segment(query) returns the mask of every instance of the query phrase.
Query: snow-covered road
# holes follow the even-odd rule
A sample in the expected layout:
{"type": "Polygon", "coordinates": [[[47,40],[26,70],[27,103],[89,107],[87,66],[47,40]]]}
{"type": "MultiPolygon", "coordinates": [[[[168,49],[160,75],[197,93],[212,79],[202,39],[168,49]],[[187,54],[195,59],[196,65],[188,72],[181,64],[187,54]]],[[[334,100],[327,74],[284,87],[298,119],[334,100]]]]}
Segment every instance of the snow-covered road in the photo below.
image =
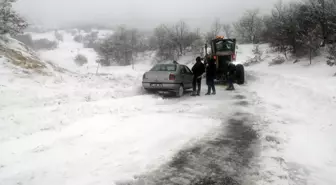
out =
{"type": "MultiPolygon", "coordinates": [[[[311,71],[299,74],[300,69],[291,71],[285,67],[271,68],[260,65],[248,69],[248,84],[232,92],[225,91],[224,87],[218,86],[218,92],[216,96],[191,97],[187,95],[180,99],[153,95],[145,95],[130,83],[123,88],[114,86],[113,92],[117,90],[119,94],[112,93],[110,88],[101,77],[89,77],[97,83],[84,84],[71,88],[74,84],[73,78],[67,78],[63,83],[51,85],[47,83],[37,89],[43,92],[35,96],[32,89],[22,84],[26,88],[12,87],[4,83],[1,93],[6,98],[0,111],[1,128],[0,147],[0,176],[1,184],[11,185],[18,184],[38,185],[43,184],[161,184],[313,184],[331,185],[335,183],[335,178],[331,175],[336,173],[335,162],[335,144],[329,141],[334,140],[335,127],[334,123],[336,106],[335,95],[336,89],[327,85],[334,82],[334,78],[312,79],[308,76],[311,71]],[[311,88],[317,84],[321,85],[319,89],[311,88]],[[93,97],[88,98],[87,93],[93,97]]],[[[138,79],[130,77],[130,81],[138,79]]]]}
{"type": "MultiPolygon", "coordinates": [[[[248,102],[235,93],[226,92],[223,87],[218,87],[218,96],[200,97],[191,97],[187,95],[181,99],[171,98],[165,98],[155,95],[137,95],[119,98],[107,98],[103,100],[78,102],[78,100],[68,103],[64,102],[55,105],[35,106],[27,107],[18,105],[14,105],[0,111],[2,122],[0,169],[0,180],[5,184],[91,184],[109,184],[131,179],[136,175],[140,175],[155,171],[167,163],[184,148],[197,146],[204,142],[216,141],[213,148],[223,150],[222,142],[229,128],[237,130],[235,126],[227,127],[229,123],[234,124],[235,120],[228,121],[228,118],[242,111],[248,102]]],[[[233,146],[238,144],[228,139],[229,144],[233,146]]],[[[209,164],[215,161],[202,161],[209,164]]],[[[227,154],[231,156],[231,152],[226,150],[227,154]]],[[[238,125],[242,126],[238,118],[238,125]]]]}

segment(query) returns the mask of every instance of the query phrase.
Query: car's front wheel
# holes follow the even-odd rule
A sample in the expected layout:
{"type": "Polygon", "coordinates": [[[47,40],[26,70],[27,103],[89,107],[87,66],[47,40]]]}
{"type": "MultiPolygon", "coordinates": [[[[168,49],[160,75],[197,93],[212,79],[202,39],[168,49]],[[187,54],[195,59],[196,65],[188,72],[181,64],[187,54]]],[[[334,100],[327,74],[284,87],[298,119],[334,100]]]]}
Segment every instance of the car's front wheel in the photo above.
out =
{"type": "Polygon", "coordinates": [[[177,98],[178,97],[182,97],[184,93],[184,86],[181,84],[178,89],[176,93],[177,98]]]}

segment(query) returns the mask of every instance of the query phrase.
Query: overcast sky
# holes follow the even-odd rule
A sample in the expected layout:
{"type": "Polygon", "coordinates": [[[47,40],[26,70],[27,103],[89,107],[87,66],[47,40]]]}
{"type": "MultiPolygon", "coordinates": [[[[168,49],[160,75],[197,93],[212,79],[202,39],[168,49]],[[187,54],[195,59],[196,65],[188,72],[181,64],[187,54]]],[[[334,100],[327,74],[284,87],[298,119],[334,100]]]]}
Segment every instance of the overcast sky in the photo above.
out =
{"type": "MultiPolygon", "coordinates": [[[[14,7],[32,22],[48,26],[62,26],[77,23],[104,23],[113,25],[116,24],[125,24],[131,27],[146,28],[153,27],[161,23],[171,23],[179,20],[183,20],[193,27],[201,27],[208,26],[216,18],[220,18],[222,23],[229,23],[238,19],[246,9],[258,8],[263,12],[268,12],[278,0],[19,0],[14,7]]],[[[291,0],[282,0],[285,2],[291,0]]]]}

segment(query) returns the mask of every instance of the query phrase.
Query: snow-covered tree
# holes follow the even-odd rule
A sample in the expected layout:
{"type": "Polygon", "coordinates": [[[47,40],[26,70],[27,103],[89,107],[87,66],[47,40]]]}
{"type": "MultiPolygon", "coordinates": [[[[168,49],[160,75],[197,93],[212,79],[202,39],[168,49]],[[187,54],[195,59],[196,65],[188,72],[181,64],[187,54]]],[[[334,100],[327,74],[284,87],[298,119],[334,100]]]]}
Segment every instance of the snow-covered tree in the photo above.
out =
{"type": "Polygon", "coordinates": [[[254,10],[250,10],[246,11],[242,18],[236,23],[234,25],[236,36],[241,42],[252,43],[258,43],[260,40],[261,35],[263,27],[263,22],[258,9],[254,10]]]}
{"type": "Polygon", "coordinates": [[[201,37],[198,28],[194,31],[190,31],[188,26],[184,21],[179,21],[178,23],[172,26],[168,26],[163,24],[155,28],[153,35],[150,40],[150,48],[157,50],[157,55],[159,58],[159,60],[171,60],[176,59],[180,56],[184,55],[186,52],[196,48],[199,47],[201,37]]]}
{"type": "Polygon", "coordinates": [[[298,3],[282,4],[281,2],[275,5],[271,15],[265,18],[264,21],[265,28],[262,36],[265,41],[268,42],[279,51],[285,53],[290,52],[297,56],[309,55],[311,57],[317,56],[320,47],[333,40],[331,39],[335,32],[334,25],[336,20],[336,5],[333,0],[307,0],[306,2],[298,3]],[[333,8],[335,11],[331,11],[333,8]],[[328,7],[325,5],[328,4],[328,7]]]}
{"type": "Polygon", "coordinates": [[[116,63],[120,65],[128,65],[132,64],[134,55],[138,49],[138,45],[137,31],[134,29],[127,29],[124,27],[119,27],[115,33],[111,36],[105,39],[100,43],[98,48],[97,50],[99,57],[100,58],[96,61],[99,63],[104,66],[108,66],[112,64],[112,63],[116,63]]]}
{"type": "Polygon", "coordinates": [[[5,34],[18,35],[16,34],[22,33],[23,30],[28,27],[28,23],[18,14],[14,11],[12,7],[12,3],[16,2],[16,0],[0,0],[0,35],[5,34]]]}
{"type": "Polygon", "coordinates": [[[334,37],[336,30],[336,1],[334,0],[307,0],[306,6],[310,8],[310,12],[309,19],[314,20],[315,24],[319,24],[320,29],[320,33],[319,38],[323,39],[322,46],[324,46],[333,35],[334,37]]]}

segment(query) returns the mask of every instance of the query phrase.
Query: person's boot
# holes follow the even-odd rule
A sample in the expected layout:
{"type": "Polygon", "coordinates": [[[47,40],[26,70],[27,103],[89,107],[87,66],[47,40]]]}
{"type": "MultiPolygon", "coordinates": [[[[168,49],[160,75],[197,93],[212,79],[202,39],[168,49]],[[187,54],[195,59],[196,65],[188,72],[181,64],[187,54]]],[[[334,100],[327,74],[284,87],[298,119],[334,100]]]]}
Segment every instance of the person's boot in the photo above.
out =
{"type": "Polygon", "coordinates": [[[204,95],[210,95],[210,92],[208,92],[204,95]]]}
{"type": "Polygon", "coordinates": [[[233,85],[230,85],[226,90],[230,91],[235,90],[233,85]]]}
{"type": "Polygon", "coordinates": [[[212,95],[216,95],[216,92],[213,92],[212,95]]]}
{"type": "Polygon", "coordinates": [[[196,92],[194,90],[191,94],[191,96],[196,96],[196,92]]]}

